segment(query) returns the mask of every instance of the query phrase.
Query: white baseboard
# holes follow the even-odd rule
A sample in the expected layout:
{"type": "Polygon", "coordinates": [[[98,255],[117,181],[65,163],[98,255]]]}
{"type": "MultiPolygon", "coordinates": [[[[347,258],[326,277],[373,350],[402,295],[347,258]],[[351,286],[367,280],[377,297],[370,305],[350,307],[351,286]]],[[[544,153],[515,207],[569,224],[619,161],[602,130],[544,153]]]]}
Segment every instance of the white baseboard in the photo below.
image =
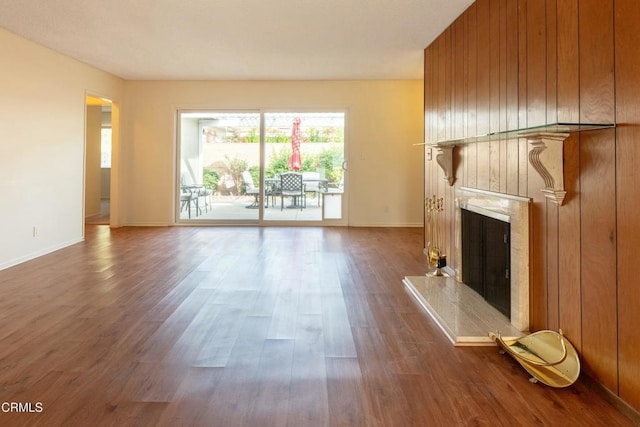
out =
{"type": "Polygon", "coordinates": [[[67,247],[84,241],[83,237],[81,238],[69,240],[56,245],[51,246],[8,261],[0,264],[0,271],[11,267],[31,260],[67,247]]]}

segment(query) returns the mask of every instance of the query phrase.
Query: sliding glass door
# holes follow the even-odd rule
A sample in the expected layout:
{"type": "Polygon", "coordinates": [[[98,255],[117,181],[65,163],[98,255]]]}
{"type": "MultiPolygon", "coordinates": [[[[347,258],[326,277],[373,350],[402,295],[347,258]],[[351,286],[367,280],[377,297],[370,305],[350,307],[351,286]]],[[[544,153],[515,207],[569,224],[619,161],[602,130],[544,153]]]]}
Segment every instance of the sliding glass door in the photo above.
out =
{"type": "Polygon", "coordinates": [[[179,131],[178,193],[176,207],[176,218],[179,223],[203,222],[248,223],[346,223],[343,200],[345,189],[345,112],[248,112],[180,111],[178,115],[179,131]]]}
{"type": "Polygon", "coordinates": [[[264,221],[324,221],[328,213],[332,219],[342,219],[341,203],[344,186],[344,113],[292,112],[282,113],[264,113],[265,155],[264,182],[267,193],[271,194],[272,207],[264,211],[264,221]],[[288,191],[282,188],[284,177],[300,175],[300,196],[291,196],[297,191],[295,186],[288,191]],[[336,203],[339,199],[339,206],[336,210],[336,203]],[[335,201],[330,195],[336,195],[335,201]]]}
{"type": "Polygon", "coordinates": [[[231,221],[258,220],[259,212],[256,193],[251,187],[259,182],[260,170],[260,112],[181,112],[179,116],[180,130],[179,195],[178,218],[183,221],[209,221],[226,220],[231,221]]]}

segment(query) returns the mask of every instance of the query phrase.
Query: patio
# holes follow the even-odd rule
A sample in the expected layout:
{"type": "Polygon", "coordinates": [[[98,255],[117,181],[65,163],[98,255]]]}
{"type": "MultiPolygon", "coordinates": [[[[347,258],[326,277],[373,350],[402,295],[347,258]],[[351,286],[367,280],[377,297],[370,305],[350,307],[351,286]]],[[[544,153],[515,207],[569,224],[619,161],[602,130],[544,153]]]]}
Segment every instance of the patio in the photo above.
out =
{"type": "MultiPolygon", "coordinates": [[[[200,198],[199,203],[201,212],[196,215],[196,208],[192,204],[191,213],[191,220],[197,221],[208,220],[258,220],[259,210],[257,207],[249,207],[254,201],[254,197],[243,195],[238,196],[232,195],[212,195],[210,207],[205,208],[204,198],[200,198]]],[[[280,204],[280,199],[276,197],[275,206],[272,206],[271,198],[269,198],[269,206],[264,209],[264,220],[269,221],[322,221],[322,205],[318,207],[318,202],[316,198],[308,195],[306,207],[302,210],[298,207],[286,207],[290,200],[285,200],[285,208],[281,211],[280,204]]],[[[189,220],[189,214],[186,206],[180,213],[180,220],[189,220]]]]}

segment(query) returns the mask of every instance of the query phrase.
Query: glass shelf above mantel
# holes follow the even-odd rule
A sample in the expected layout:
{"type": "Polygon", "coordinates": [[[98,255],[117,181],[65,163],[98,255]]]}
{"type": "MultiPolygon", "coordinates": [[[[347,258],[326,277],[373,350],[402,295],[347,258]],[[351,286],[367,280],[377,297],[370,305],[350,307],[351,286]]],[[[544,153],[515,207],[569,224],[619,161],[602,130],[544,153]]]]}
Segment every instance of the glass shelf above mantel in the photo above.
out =
{"type": "Polygon", "coordinates": [[[530,134],[541,133],[570,133],[597,130],[611,128],[615,128],[615,124],[570,123],[569,123],[555,123],[506,131],[497,132],[465,138],[445,140],[434,142],[413,144],[415,145],[438,146],[442,147],[494,141],[525,137],[530,134]]]}

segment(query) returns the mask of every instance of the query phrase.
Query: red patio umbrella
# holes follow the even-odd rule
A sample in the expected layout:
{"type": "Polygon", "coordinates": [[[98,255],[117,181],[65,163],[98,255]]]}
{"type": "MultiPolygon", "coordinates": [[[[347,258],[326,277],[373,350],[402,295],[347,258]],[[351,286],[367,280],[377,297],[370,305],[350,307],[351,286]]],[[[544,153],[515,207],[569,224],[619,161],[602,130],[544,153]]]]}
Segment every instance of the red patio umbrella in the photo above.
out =
{"type": "Polygon", "coordinates": [[[294,171],[299,171],[301,167],[300,144],[301,143],[300,132],[300,126],[301,120],[299,117],[295,117],[293,123],[292,134],[291,138],[292,148],[292,154],[289,160],[288,165],[289,168],[294,171]]]}

